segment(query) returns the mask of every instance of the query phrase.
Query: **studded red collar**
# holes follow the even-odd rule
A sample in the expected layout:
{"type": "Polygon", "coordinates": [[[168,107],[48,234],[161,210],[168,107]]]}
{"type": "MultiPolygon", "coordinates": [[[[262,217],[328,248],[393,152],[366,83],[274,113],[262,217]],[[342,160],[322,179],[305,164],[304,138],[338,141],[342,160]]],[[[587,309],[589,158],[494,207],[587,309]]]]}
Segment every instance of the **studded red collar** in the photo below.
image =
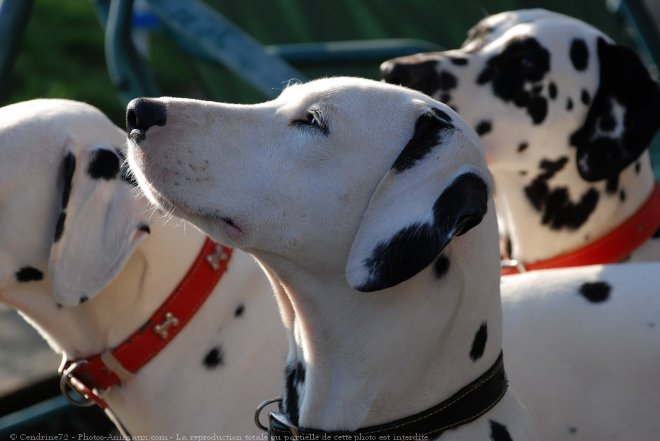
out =
{"type": "Polygon", "coordinates": [[[591,265],[596,264],[608,264],[621,262],[646,241],[660,228],[660,186],[656,184],[650,196],[641,208],[621,225],[611,232],[579,249],[545,260],[529,263],[524,263],[513,261],[503,264],[501,275],[509,275],[534,270],[591,265]]]}
{"type": "Polygon", "coordinates": [[[170,295],[152,315],[148,321],[118,346],[95,355],[74,361],[63,359],[58,372],[62,375],[60,385],[65,396],[78,405],[90,405],[97,404],[105,410],[108,406],[99,394],[110,387],[127,381],[171,342],[192,318],[210,294],[226,270],[232,254],[232,249],[218,244],[207,238],[204,243],[200,252],[185,276],[170,295]],[[71,390],[76,391],[83,399],[76,399],[70,395],[71,390]]]}

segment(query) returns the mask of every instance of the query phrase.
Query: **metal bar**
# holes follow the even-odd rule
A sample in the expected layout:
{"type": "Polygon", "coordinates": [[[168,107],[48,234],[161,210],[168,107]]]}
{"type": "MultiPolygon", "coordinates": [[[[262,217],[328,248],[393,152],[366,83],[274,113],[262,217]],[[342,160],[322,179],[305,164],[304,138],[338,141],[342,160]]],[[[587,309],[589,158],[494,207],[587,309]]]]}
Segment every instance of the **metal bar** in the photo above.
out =
{"type": "Polygon", "coordinates": [[[146,0],[152,7],[152,11],[166,27],[183,38],[186,44],[208,54],[209,59],[225,66],[230,70],[246,80],[267,97],[273,97],[279,94],[284,83],[292,79],[304,80],[303,75],[276,56],[268,54],[261,45],[210,7],[197,0],[146,0]]]}
{"type": "Polygon", "coordinates": [[[133,0],[113,0],[108,11],[105,39],[105,49],[107,66],[113,84],[118,88],[122,102],[126,104],[133,98],[141,96],[156,96],[160,95],[154,79],[138,54],[133,44],[131,34],[131,25],[133,0]]]}
{"type": "Polygon", "coordinates": [[[26,27],[34,0],[0,0],[0,43],[0,80],[0,101],[5,101],[9,92],[7,88],[12,67],[20,47],[21,40],[26,27]]]}

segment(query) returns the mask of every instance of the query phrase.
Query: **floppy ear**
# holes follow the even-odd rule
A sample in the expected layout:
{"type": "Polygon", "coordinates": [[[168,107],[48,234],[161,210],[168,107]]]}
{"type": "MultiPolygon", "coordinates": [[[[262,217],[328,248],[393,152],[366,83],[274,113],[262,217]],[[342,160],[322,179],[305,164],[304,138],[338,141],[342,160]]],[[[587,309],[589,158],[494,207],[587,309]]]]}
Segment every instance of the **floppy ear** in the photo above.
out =
{"type": "Polygon", "coordinates": [[[348,259],[346,271],[349,284],[359,291],[370,292],[394,286],[412,277],[431,264],[453,238],[466,232],[480,223],[487,210],[489,191],[487,172],[484,165],[480,168],[468,164],[484,164],[480,151],[453,125],[448,115],[438,109],[418,117],[414,135],[377,187],[371,198],[353,242],[348,259]],[[457,167],[452,164],[464,164],[457,167]]]}
{"type": "Polygon", "coordinates": [[[599,38],[597,44],[600,63],[600,82],[599,87],[593,99],[584,125],[571,135],[570,141],[572,145],[577,147],[577,163],[579,172],[583,179],[593,182],[615,176],[634,161],[648,148],[651,141],[660,126],[660,90],[658,84],[654,81],[636,53],[625,47],[606,42],[603,38],[599,38]]]}
{"type": "Polygon", "coordinates": [[[66,306],[73,306],[93,297],[115,278],[139,243],[146,237],[148,226],[141,218],[145,215],[130,187],[119,180],[120,160],[117,154],[110,148],[99,147],[90,149],[84,149],[77,155],[68,150],[62,162],[58,186],[62,189],[62,202],[55,229],[54,241],[51,247],[49,266],[56,302],[66,306]]]}

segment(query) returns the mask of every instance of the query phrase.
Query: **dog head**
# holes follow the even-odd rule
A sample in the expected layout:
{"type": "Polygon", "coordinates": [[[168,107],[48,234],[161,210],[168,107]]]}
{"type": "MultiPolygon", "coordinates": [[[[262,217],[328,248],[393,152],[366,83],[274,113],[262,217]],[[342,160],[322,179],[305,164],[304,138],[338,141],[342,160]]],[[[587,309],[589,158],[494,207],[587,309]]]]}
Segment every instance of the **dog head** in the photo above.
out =
{"type": "Polygon", "coordinates": [[[615,44],[601,32],[581,21],[544,10],[535,9],[502,13],[485,18],[469,31],[468,38],[460,49],[398,58],[385,62],[381,67],[382,76],[386,81],[418,89],[452,106],[475,128],[482,138],[493,171],[536,172],[542,161],[559,157],[570,158],[581,179],[589,182],[614,179],[646,150],[652,138],[660,126],[660,90],[634,51],[615,44]]]}
{"type": "Polygon", "coordinates": [[[77,305],[95,296],[118,274],[136,247],[149,233],[146,201],[139,201],[130,185],[122,180],[121,163],[125,134],[96,109],[85,104],[62,100],[35,100],[0,108],[0,149],[3,157],[0,166],[0,299],[21,308],[29,301],[12,297],[12,291],[43,280],[54,295],[54,303],[65,306],[77,305]]]}
{"type": "Polygon", "coordinates": [[[491,182],[476,135],[453,111],[424,95],[411,90],[358,78],[331,78],[288,86],[276,100],[256,105],[233,105],[169,98],[135,100],[128,106],[129,162],[146,194],[156,203],[191,221],[216,239],[244,249],[265,260],[283,262],[279,268],[308,268],[325,274],[344,274],[352,287],[365,291],[385,289],[408,279],[431,265],[454,238],[476,226],[487,213],[491,182]]]}

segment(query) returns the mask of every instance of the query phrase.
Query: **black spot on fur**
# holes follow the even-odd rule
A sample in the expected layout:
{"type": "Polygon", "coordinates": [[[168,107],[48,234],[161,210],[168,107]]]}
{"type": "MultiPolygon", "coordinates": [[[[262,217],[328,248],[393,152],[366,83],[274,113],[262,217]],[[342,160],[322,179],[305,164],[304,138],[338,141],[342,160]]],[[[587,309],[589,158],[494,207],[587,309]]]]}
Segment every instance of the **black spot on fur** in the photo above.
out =
{"type": "Polygon", "coordinates": [[[439,76],[437,85],[439,89],[444,91],[448,91],[456,87],[458,82],[456,77],[452,74],[446,71],[442,71],[439,76]]]}
{"type": "Polygon", "coordinates": [[[516,152],[521,153],[527,149],[529,145],[527,142],[522,142],[518,145],[517,150],[518,151],[516,152]]]}
{"type": "Polygon", "coordinates": [[[577,432],[577,428],[575,427],[570,427],[569,429],[569,433],[572,434],[578,433],[577,432]]]}
{"type": "Polygon", "coordinates": [[[73,175],[75,170],[76,162],[75,156],[70,152],[68,152],[63,161],[64,179],[62,194],[62,200],[61,209],[65,210],[68,204],[72,187],[72,183],[73,175]]]}
{"type": "Polygon", "coordinates": [[[209,351],[205,356],[203,360],[203,365],[208,369],[214,369],[223,365],[224,365],[224,352],[221,346],[216,346],[209,351]]]}
{"type": "Polygon", "coordinates": [[[284,411],[294,425],[298,425],[299,421],[299,397],[298,386],[304,383],[306,373],[304,365],[300,362],[298,362],[293,365],[287,366],[285,370],[285,386],[284,407],[284,411]]]}
{"type": "Polygon", "coordinates": [[[548,89],[549,97],[554,100],[555,99],[556,99],[558,91],[557,90],[556,84],[554,82],[550,82],[548,89]]]}
{"type": "Polygon", "coordinates": [[[22,268],[16,272],[15,276],[18,282],[23,282],[38,281],[43,279],[43,272],[33,267],[27,266],[22,268]]]}
{"type": "Polygon", "coordinates": [[[625,202],[626,198],[626,193],[624,189],[622,189],[619,193],[619,198],[621,202],[625,202]]]}
{"type": "Polygon", "coordinates": [[[548,160],[542,160],[539,166],[541,172],[524,190],[526,196],[534,208],[542,214],[542,223],[555,230],[567,229],[574,230],[584,224],[594,210],[599,198],[598,192],[592,188],[582,195],[579,202],[575,203],[570,200],[567,187],[559,187],[551,189],[548,182],[557,172],[564,168],[568,161],[567,157],[563,156],[554,161],[548,160]]]}
{"type": "Polygon", "coordinates": [[[430,60],[419,62],[406,62],[402,60],[401,61],[392,63],[386,63],[381,71],[381,77],[389,83],[402,85],[422,92],[430,96],[439,90],[440,74],[438,69],[439,65],[438,61],[434,60],[430,60]]]}
{"type": "Polygon", "coordinates": [[[239,317],[243,315],[244,311],[245,308],[243,304],[241,304],[237,306],[234,313],[235,317],[239,317]]]}
{"type": "Polygon", "coordinates": [[[627,48],[609,43],[600,37],[597,44],[600,63],[600,79],[599,86],[593,98],[586,96],[591,104],[584,124],[570,136],[570,145],[577,147],[577,158],[578,169],[582,178],[591,182],[605,179],[619,172],[632,163],[647,149],[660,124],[657,111],[660,107],[660,87],[651,77],[647,69],[635,52],[627,48]],[[613,121],[614,105],[623,109],[623,121],[613,121]],[[601,133],[601,129],[611,127],[618,122],[618,134],[614,137],[612,132],[601,133]]]}
{"type": "Polygon", "coordinates": [[[118,174],[120,170],[120,160],[118,156],[114,151],[106,149],[95,149],[90,154],[90,162],[87,171],[90,177],[94,179],[103,179],[107,180],[114,179],[118,174]]]}
{"type": "Polygon", "coordinates": [[[587,282],[582,285],[579,290],[582,295],[589,301],[593,303],[600,303],[604,302],[608,299],[610,294],[611,288],[609,284],[605,282],[600,281],[598,282],[587,282]]]}
{"type": "Polygon", "coordinates": [[[62,211],[59,216],[56,225],[54,238],[54,242],[58,242],[61,238],[63,234],[64,229],[64,225],[66,218],[66,212],[62,211]]]}
{"type": "Polygon", "coordinates": [[[490,437],[492,441],[513,441],[510,435],[506,426],[495,421],[489,419],[491,434],[490,432],[490,437]]]}
{"type": "Polygon", "coordinates": [[[447,103],[451,101],[451,95],[448,93],[442,93],[441,95],[440,93],[439,101],[444,102],[442,103],[447,103]]]}
{"type": "Polygon", "coordinates": [[[528,171],[526,170],[519,170],[518,173],[520,176],[526,176],[528,173],[528,171]]]}
{"type": "Polygon", "coordinates": [[[581,100],[584,105],[589,105],[591,101],[591,98],[589,93],[587,90],[583,89],[581,93],[581,100]]]}
{"type": "Polygon", "coordinates": [[[505,102],[513,102],[517,107],[526,108],[534,124],[540,124],[545,118],[547,114],[547,100],[541,96],[542,86],[541,82],[550,69],[550,53],[535,38],[526,37],[512,40],[502,52],[488,60],[485,67],[477,77],[477,84],[491,83],[494,94],[505,102]],[[529,92],[526,87],[527,83],[532,86],[529,92]]]}
{"type": "Polygon", "coordinates": [[[488,133],[492,130],[492,125],[490,121],[484,121],[486,120],[479,122],[475,128],[475,130],[479,136],[482,136],[488,133]]]}
{"type": "Polygon", "coordinates": [[[469,61],[468,58],[452,56],[448,56],[447,58],[451,61],[452,64],[459,66],[463,66],[467,65],[469,61]]]}
{"type": "Polygon", "coordinates": [[[589,52],[586,44],[584,40],[576,38],[572,41],[570,49],[570,58],[575,69],[579,71],[583,71],[587,69],[588,65],[589,57],[589,52]]]}
{"type": "Polygon", "coordinates": [[[441,255],[436,261],[434,267],[434,274],[437,279],[443,278],[447,274],[450,265],[450,261],[445,255],[441,255]]]}
{"type": "Polygon", "coordinates": [[[414,134],[392,166],[392,168],[398,172],[411,168],[441,142],[443,132],[454,130],[454,126],[448,121],[449,115],[437,108],[433,108],[431,112],[421,115],[416,121],[414,134]]]}
{"type": "Polygon", "coordinates": [[[566,109],[567,111],[571,111],[573,108],[573,100],[569,97],[568,99],[567,97],[566,109]]]}
{"type": "Polygon", "coordinates": [[[486,345],[488,336],[487,327],[487,323],[483,322],[479,328],[475,335],[469,355],[473,362],[475,362],[480,359],[483,355],[485,350],[486,345]]]}
{"type": "Polygon", "coordinates": [[[81,304],[87,302],[89,299],[89,297],[87,296],[82,296],[79,303],[81,304]]]}
{"type": "Polygon", "coordinates": [[[619,175],[614,175],[612,176],[606,180],[606,193],[611,195],[616,193],[618,191],[619,185],[619,175]]]}
{"type": "Polygon", "coordinates": [[[356,287],[359,291],[370,292],[393,286],[412,277],[432,263],[453,237],[461,235],[480,223],[487,210],[488,188],[483,179],[473,173],[466,173],[456,178],[453,183],[446,188],[433,205],[433,223],[416,223],[402,229],[388,239],[380,242],[376,245],[370,257],[366,258],[363,262],[369,273],[369,277],[362,286],[356,287]]]}

